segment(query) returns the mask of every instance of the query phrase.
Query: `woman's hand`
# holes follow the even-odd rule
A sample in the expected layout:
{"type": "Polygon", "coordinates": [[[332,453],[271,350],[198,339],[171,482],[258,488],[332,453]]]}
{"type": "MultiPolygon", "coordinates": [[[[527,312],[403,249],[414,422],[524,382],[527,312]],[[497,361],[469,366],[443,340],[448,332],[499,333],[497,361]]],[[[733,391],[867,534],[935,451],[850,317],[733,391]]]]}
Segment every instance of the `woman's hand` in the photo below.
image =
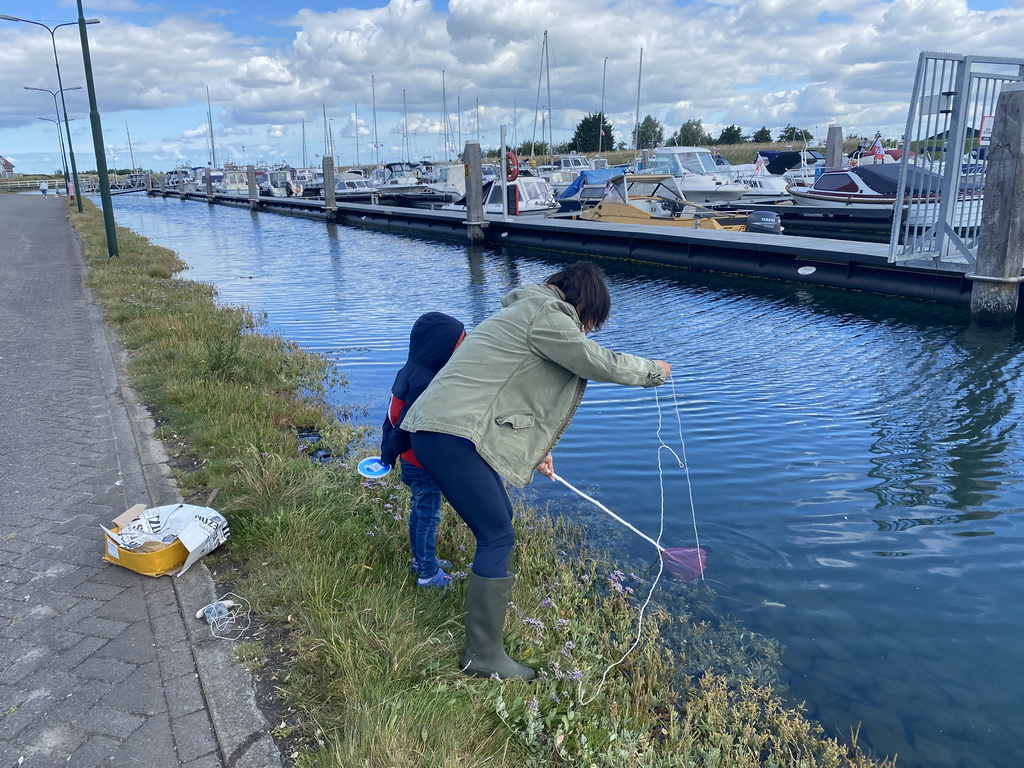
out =
{"type": "Polygon", "coordinates": [[[537,470],[542,474],[550,479],[554,482],[553,456],[549,453],[538,466],[537,470]]]}
{"type": "Polygon", "coordinates": [[[660,360],[654,361],[660,366],[665,373],[666,380],[671,376],[672,366],[668,363],[664,361],[660,360]]]}

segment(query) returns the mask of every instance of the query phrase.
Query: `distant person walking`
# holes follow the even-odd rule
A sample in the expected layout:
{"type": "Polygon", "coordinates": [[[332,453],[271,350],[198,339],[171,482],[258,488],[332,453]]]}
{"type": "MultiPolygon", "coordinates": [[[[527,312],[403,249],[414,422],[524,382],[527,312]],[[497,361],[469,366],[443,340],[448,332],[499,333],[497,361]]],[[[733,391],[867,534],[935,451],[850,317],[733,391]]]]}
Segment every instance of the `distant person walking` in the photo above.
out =
{"type": "Polygon", "coordinates": [[[39,189],[44,198],[47,196],[49,190],[47,181],[42,181],[39,186],[39,189]]]}

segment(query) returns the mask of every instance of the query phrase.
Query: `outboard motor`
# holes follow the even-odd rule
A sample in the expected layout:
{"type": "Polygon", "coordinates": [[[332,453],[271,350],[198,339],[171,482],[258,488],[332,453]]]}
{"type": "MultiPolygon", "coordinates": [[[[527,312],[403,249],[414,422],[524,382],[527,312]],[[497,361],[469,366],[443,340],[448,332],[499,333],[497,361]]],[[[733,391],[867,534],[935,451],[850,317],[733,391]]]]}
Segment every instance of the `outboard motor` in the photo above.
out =
{"type": "Polygon", "coordinates": [[[767,211],[756,211],[749,214],[746,219],[746,231],[767,234],[779,234],[782,232],[781,219],[778,213],[767,211]]]}

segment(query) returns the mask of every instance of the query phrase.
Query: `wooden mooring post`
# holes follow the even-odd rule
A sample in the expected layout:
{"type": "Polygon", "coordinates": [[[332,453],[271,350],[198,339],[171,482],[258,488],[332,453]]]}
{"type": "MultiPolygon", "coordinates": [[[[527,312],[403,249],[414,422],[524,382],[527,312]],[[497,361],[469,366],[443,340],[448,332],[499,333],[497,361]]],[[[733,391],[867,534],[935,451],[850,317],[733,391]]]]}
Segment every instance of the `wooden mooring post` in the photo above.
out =
{"type": "Polygon", "coordinates": [[[841,168],[843,164],[844,147],[843,130],[841,126],[837,125],[829,125],[826,141],[825,162],[825,169],[837,168],[841,168]]]}
{"type": "Polygon", "coordinates": [[[246,172],[249,207],[254,210],[259,208],[259,191],[256,179],[255,166],[249,163],[246,167],[246,172]]]}
{"type": "Polygon", "coordinates": [[[480,243],[484,241],[484,229],[487,225],[484,215],[483,202],[482,156],[479,142],[470,141],[465,144],[463,161],[467,170],[466,189],[467,218],[466,224],[469,243],[480,243]]]}
{"type": "Polygon", "coordinates": [[[325,213],[328,220],[332,221],[336,220],[337,211],[334,160],[332,156],[325,156],[322,160],[323,184],[325,203],[325,213]]]}
{"type": "Polygon", "coordinates": [[[991,141],[987,151],[984,198],[976,268],[975,273],[966,276],[973,281],[971,296],[971,318],[986,323],[1000,323],[1012,320],[1017,311],[1024,258],[1024,83],[1011,83],[1003,86],[997,103],[991,141]]]}

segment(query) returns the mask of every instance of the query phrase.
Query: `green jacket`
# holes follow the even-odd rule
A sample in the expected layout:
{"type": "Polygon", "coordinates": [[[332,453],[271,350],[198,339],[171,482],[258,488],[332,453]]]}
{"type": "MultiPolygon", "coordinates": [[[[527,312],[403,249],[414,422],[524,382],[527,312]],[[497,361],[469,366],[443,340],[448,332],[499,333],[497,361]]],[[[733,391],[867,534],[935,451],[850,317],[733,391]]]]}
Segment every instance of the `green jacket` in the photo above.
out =
{"type": "Polygon", "coordinates": [[[585,337],[575,309],[557,288],[542,283],[517,288],[504,297],[502,310],[478,324],[410,409],[400,425],[409,432],[428,431],[451,434],[471,440],[480,456],[502,477],[520,488],[529,482],[536,467],[554,447],[570,423],[583,395],[588,380],[646,387],[664,384],[665,374],[656,361],[610,351],[585,337]]]}

